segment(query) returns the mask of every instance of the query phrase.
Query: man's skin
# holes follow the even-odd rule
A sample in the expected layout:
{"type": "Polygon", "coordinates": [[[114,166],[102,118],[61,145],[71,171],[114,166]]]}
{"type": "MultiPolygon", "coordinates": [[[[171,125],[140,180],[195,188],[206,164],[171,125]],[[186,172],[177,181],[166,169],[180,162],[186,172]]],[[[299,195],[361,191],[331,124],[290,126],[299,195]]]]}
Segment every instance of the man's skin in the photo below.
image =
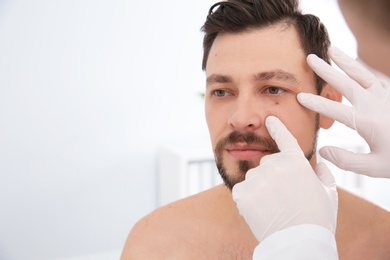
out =
{"type": "MultiPolygon", "coordinates": [[[[299,105],[296,99],[296,93],[303,92],[316,93],[313,73],[306,63],[306,54],[302,51],[298,37],[294,28],[281,24],[265,28],[253,30],[237,34],[222,34],[218,35],[211,49],[206,68],[207,83],[205,99],[206,105],[206,116],[213,148],[232,131],[252,132],[267,139],[270,137],[263,122],[268,115],[276,115],[295,137],[306,155],[310,154],[315,138],[315,113],[299,105]]],[[[238,212],[229,189],[224,185],[219,185],[206,191],[159,208],[139,221],[132,229],[123,251],[122,259],[252,259],[253,250],[259,244],[245,221],[238,212]]],[[[340,259],[390,259],[390,213],[339,188],[339,210],[336,237],[340,259]]],[[[251,168],[257,166],[261,158],[270,153],[266,146],[237,143],[222,150],[223,165],[226,169],[228,179],[233,182],[240,181],[246,175],[238,166],[238,161],[247,160],[251,168]]],[[[320,95],[340,102],[340,94],[329,86],[325,86],[320,95]]],[[[334,121],[320,115],[319,126],[328,129],[334,121]]],[[[312,166],[316,166],[316,155],[309,160],[312,166]]]]}
{"type": "Polygon", "coordinates": [[[342,0],[338,0],[340,8],[346,21],[357,40],[359,57],[370,66],[390,77],[390,32],[388,19],[388,15],[385,14],[389,7],[385,10],[379,11],[380,6],[378,1],[369,2],[363,1],[342,0]],[[366,10],[368,6],[370,10],[366,10]],[[387,19],[384,21],[380,19],[387,19]],[[368,15],[367,12],[371,12],[368,15]]]}

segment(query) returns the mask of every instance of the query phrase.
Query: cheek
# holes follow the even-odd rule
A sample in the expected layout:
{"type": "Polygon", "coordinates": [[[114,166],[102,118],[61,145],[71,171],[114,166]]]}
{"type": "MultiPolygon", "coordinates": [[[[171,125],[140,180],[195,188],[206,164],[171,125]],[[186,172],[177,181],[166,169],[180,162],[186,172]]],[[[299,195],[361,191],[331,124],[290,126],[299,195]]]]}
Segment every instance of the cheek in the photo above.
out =
{"type": "Polygon", "coordinates": [[[268,113],[269,115],[273,115],[277,117],[286,124],[291,125],[301,122],[308,119],[314,118],[314,113],[308,109],[305,108],[298,103],[295,98],[290,98],[288,99],[271,101],[273,103],[269,103],[267,107],[268,113]]]}
{"type": "Polygon", "coordinates": [[[205,107],[205,114],[206,122],[208,127],[210,138],[212,142],[213,148],[217,141],[218,137],[221,133],[223,131],[223,127],[227,124],[225,123],[226,121],[225,116],[222,112],[224,111],[217,111],[211,106],[206,104],[205,107]]]}
{"type": "Polygon", "coordinates": [[[210,101],[207,100],[208,97],[206,95],[205,106],[205,114],[206,122],[208,126],[209,129],[213,128],[212,127],[213,122],[214,122],[215,113],[214,109],[215,110],[211,104],[210,101]]]}
{"type": "Polygon", "coordinates": [[[298,141],[298,142],[304,150],[306,146],[311,145],[314,133],[315,133],[315,123],[316,113],[310,110],[303,107],[297,102],[291,102],[287,105],[280,105],[276,101],[270,114],[275,116],[279,118],[284,124],[291,133],[298,141]]]}
{"type": "Polygon", "coordinates": [[[205,115],[206,121],[209,131],[210,135],[212,135],[212,131],[214,127],[213,126],[213,122],[215,125],[215,119],[214,121],[213,115],[210,110],[206,105],[205,111],[205,115]]]}

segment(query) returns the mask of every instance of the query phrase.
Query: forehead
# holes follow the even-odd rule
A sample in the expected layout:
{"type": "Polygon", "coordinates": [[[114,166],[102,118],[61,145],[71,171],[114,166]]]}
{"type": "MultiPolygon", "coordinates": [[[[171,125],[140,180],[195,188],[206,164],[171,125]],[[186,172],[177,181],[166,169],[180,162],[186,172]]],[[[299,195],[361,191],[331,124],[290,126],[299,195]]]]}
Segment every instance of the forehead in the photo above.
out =
{"type": "Polygon", "coordinates": [[[252,30],[240,33],[222,33],[217,36],[211,48],[206,67],[206,75],[207,77],[213,74],[217,74],[228,75],[233,78],[252,77],[256,74],[263,72],[280,70],[288,72],[296,76],[302,82],[309,81],[314,82],[313,72],[308,66],[306,62],[306,55],[301,47],[300,41],[296,30],[292,26],[276,25],[270,27],[252,30]]]}

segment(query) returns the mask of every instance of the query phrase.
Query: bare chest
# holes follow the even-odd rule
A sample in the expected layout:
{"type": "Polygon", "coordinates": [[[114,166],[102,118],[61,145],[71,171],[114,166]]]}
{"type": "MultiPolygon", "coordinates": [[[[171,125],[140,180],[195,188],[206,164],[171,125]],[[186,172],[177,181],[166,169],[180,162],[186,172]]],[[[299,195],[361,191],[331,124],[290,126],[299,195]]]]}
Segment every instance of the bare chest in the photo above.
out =
{"type": "Polygon", "coordinates": [[[212,228],[209,227],[202,230],[193,230],[177,241],[175,249],[174,249],[178,255],[173,259],[219,259],[223,260],[238,259],[246,260],[252,259],[254,249],[257,245],[257,241],[252,234],[244,230],[212,228]]]}

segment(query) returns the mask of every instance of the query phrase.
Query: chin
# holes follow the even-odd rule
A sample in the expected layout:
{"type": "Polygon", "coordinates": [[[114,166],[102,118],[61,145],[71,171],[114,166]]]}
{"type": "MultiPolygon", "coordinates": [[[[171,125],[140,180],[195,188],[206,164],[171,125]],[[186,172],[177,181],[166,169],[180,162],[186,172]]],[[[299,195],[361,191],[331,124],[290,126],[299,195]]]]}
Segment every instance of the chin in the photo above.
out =
{"type": "Polygon", "coordinates": [[[259,163],[260,160],[241,160],[234,163],[237,164],[233,167],[227,167],[224,165],[217,164],[217,167],[222,179],[223,179],[225,185],[230,189],[232,189],[234,185],[241,182],[245,180],[246,173],[251,169],[256,167],[260,164],[259,163]]]}

